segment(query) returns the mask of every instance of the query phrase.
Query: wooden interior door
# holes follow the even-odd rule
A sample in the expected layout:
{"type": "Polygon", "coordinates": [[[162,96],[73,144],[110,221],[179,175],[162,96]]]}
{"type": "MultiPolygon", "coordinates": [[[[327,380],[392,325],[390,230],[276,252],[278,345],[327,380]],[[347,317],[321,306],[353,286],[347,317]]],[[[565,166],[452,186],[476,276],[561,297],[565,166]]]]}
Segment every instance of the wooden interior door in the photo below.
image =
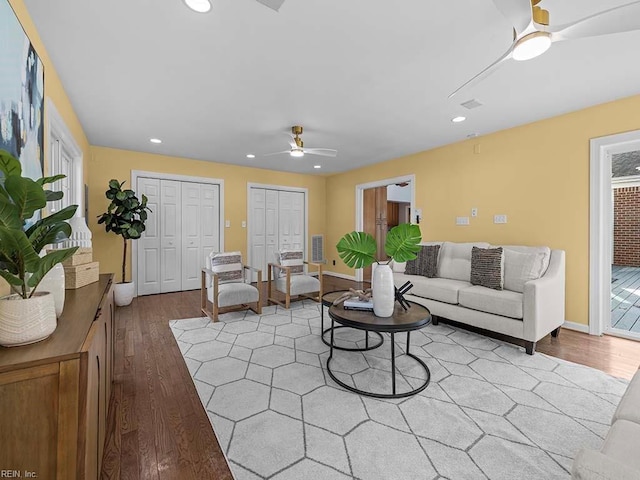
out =
{"type": "MultiPolygon", "coordinates": [[[[376,239],[377,247],[376,259],[386,259],[386,255],[384,249],[384,244],[386,240],[387,226],[387,188],[385,186],[363,190],[363,231],[370,234],[376,239]]],[[[363,270],[363,281],[371,282],[371,267],[368,267],[363,270]]]]}

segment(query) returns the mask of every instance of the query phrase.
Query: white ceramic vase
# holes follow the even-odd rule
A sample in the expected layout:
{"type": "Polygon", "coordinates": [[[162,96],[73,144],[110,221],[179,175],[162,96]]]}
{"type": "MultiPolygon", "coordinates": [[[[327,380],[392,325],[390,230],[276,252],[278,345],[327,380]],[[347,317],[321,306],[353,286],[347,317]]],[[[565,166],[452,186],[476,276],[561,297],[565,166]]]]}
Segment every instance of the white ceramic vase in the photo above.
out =
{"type": "Polygon", "coordinates": [[[84,217],[73,217],[67,221],[72,228],[72,232],[68,239],[63,242],[62,248],[68,248],[77,246],[83,248],[92,248],[92,234],[87,225],[84,217]]]}
{"type": "Polygon", "coordinates": [[[372,293],[374,314],[379,317],[389,317],[394,313],[395,296],[395,292],[393,280],[393,272],[389,264],[378,264],[374,270],[372,280],[372,293]]]}
{"type": "Polygon", "coordinates": [[[126,306],[130,305],[135,295],[135,282],[131,281],[133,282],[119,283],[115,284],[114,289],[114,300],[117,306],[126,306]]]}
{"type": "Polygon", "coordinates": [[[36,292],[31,298],[25,299],[18,295],[14,294],[0,298],[0,345],[7,347],[19,346],[37,342],[49,337],[55,330],[57,325],[54,299],[53,295],[47,292],[36,292]]]}
{"type": "Polygon", "coordinates": [[[43,292],[49,292],[53,295],[56,315],[57,318],[59,318],[63,310],[65,298],[65,274],[63,265],[61,263],[57,263],[44,277],[38,286],[36,291],[43,292]]]}

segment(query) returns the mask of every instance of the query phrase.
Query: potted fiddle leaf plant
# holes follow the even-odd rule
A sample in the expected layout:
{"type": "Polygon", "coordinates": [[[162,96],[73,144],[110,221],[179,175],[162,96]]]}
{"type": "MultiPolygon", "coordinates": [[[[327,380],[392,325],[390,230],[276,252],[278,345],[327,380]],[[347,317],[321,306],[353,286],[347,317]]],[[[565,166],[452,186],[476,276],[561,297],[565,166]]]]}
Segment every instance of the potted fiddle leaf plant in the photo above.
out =
{"type": "Polygon", "coordinates": [[[51,201],[59,200],[64,193],[44,189],[46,185],[65,177],[61,175],[33,180],[23,176],[20,162],[8,152],[0,149],[0,249],[0,276],[9,284],[12,294],[0,298],[0,346],[18,346],[43,340],[52,334],[57,325],[53,293],[38,291],[38,287],[45,276],[54,266],[72,256],[78,247],[54,250],[41,257],[40,253],[46,245],[58,243],[68,238],[71,233],[71,226],[67,222],[75,213],[78,205],[72,205],[50,215],[33,221],[33,217],[51,201]]]}
{"type": "Polygon", "coordinates": [[[123,243],[123,253],[121,282],[116,284],[114,290],[114,299],[117,306],[125,306],[130,304],[135,294],[135,281],[126,282],[127,245],[129,240],[139,239],[145,230],[145,223],[148,217],[147,211],[152,212],[147,206],[147,198],[143,193],[141,201],[137,198],[135,192],[130,189],[123,189],[124,183],[112,178],[109,183],[109,188],[105,193],[106,198],[111,201],[106,211],[98,216],[98,223],[105,225],[106,232],[112,232],[122,237],[123,243]]]}
{"type": "MultiPolygon", "coordinates": [[[[376,259],[377,246],[375,238],[369,233],[358,231],[353,231],[343,236],[339,241],[336,246],[339,255],[346,265],[352,268],[364,268],[374,263],[378,264],[373,274],[372,283],[374,313],[380,317],[388,317],[392,315],[394,310],[395,292],[393,281],[393,273],[388,261],[376,259]]],[[[417,253],[420,249],[421,233],[418,225],[403,223],[392,228],[387,234],[385,244],[385,252],[388,257],[396,262],[404,262],[417,258],[417,253]]]]}

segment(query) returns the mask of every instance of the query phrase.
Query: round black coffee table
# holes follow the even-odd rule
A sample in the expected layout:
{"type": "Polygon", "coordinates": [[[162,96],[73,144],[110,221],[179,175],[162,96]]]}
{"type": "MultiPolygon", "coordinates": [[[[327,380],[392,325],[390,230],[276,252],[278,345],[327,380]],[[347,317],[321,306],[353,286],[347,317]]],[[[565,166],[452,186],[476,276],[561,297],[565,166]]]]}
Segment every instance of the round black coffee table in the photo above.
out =
{"type": "Polygon", "coordinates": [[[426,364],[418,357],[410,353],[410,332],[426,326],[431,320],[431,315],[427,307],[411,302],[411,307],[406,311],[396,302],[393,315],[389,317],[378,317],[372,312],[352,310],[346,310],[340,305],[336,306],[331,305],[328,312],[332,322],[329,330],[331,334],[330,347],[330,354],[327,360],[327,370],[332,379],[341,386],[356,393],[377,398],[398,398],[410,396],[418,393],[426,388],[430,381],[430,371],[426,364]],[[338,349],[334,344],[334,331],[336,322],[345,327],[349,327],[365,331],[367,336],[369,331],[378,333],[383,332],[389,333],[391,338],[391,387],[392,393],[387,394],[364,391],[346,384],[337,378],[333,373],[330,366],[333,358],[333,349],[338,349]],[[422,366],[426,374],[426,378],[423,384],[411,391],[399,393],[396,392],[395,343],[395,333],[406,332],[407,338],[405,354],[413,359],[422,366]]]}
{"type": "MultiPolygon", "coordinates": [[[[331,346],[330,342],[326,340],[325,335],[330,332],[333,332],[333,329],[348,328],[352,328],[347,326],[337,326],[324,329],[324,306],[331,307],[336,299],[340,298],[343,294],[347,292],[345,289],[340,291],[335,291],[327,293],[322,296],[321,319],[321,328],[322,330],[321,339],[327,346],[331,346]]],[[[378,332],[371,332],[376,334],[379,340],[371,345],[369,343],[369,332],[365,332],[365,348],[353,348],[338,346],[334,344],[333,347],[338,350],[351,351],[365,351],[377,348],[383,344],[384,340],[383,336],[378,332]]],[[[341,304],[338,308],[342,308],[341,304]]]]}

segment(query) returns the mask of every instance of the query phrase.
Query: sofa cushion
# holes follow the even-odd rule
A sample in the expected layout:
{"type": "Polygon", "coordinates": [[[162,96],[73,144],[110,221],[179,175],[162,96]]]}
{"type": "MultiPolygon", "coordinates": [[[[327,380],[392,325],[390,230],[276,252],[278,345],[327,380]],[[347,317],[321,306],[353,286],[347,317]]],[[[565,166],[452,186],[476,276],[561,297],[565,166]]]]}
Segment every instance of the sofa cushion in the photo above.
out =
{"type": "Polygon", "coordinates": [[[471,261],[472,247],[475,246],[482,248],[487,248],[490,244],[481,242],[473,243],[460,243],[444,242],[440,250],[438,269],[438,277],[469,282],[471,270],[471,261]]]}
{"type": "Polygon", "coordinates": [[[622,419],[634,422],[640,425],[640,370],[638,370],[632,379],[623,396],[614,414],[612,423],[619,419],[622,419]]]}
{"type": "Polygon", "coordinates": [[[480,286],[472,286],[459,291],[459,304],[465,307],[485,312],[517,319],[523,319],[523,294],[505,290],[500,291],[480,286]]]}
{"type": "Polygon", "coordinates": [[[471,284],[482,286],[493,289],[499,290],[503,290],[503,247],[489,248],[484,249],[473,246],[472,251],[470,280],[471,284]]]}
{"type": "Polygon", "coordinates": [[[526,282],[537,279],[543,276],[548,267],[551,253],[549,247],[504,246],[504,289],[522,293],[526,282]]]}
{"type": "Polygon", "coordinates": [[[625,464],[630,467],[640,470],[640,455],[638,455],[638,447],[637,443],[640,438],[640,425],[622,419],[615,422],[609,430],[601,450],[602,453],[615,459],[625,464]]]}
{"type": "Polygon", "coordinates": [[[400,274],[395,273],[394,276],[394,283],[398,288],[408,280],[413,284],[413,288],[409,292],[409,294],[429,299],[452,304],[458,304],[458,292],[462,289],[470,287],[471,283],[456,280],[436,278],[430,278],[419,276],[400,274]]]}
{"type": "Polygon", "coordinates": [[[437,272],[437,268],[438,254],[440,249],[440,245],[429,245],[431,246],[422,245],[417,254],[417,258],[414,260],[410,260],[406,262],[405,272],[403,273],[410,275],[418,275],[430,278],[436,277],[437,272]]]}

